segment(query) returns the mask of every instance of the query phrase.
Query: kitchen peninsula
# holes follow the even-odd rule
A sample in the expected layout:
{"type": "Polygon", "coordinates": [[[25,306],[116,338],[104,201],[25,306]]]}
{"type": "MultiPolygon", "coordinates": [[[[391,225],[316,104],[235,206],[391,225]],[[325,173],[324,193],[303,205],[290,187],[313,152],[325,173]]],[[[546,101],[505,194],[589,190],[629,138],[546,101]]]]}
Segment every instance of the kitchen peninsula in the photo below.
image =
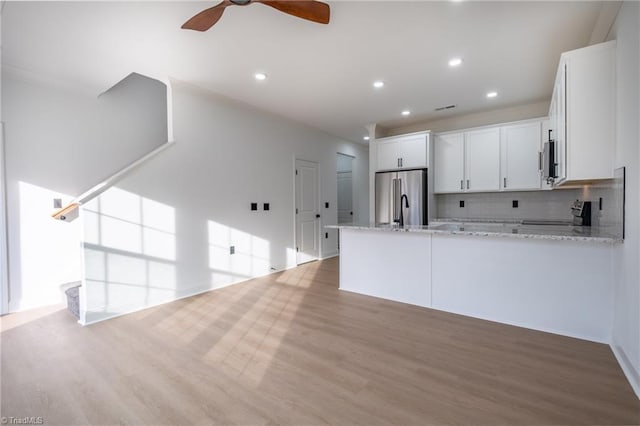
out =
{"type": "Polygon", "coordinates": [[[614,245],[622,241],[615,237],[589,230],[567,226],[524,225],[519,223],[434,223],[429,226],[410,226],[404,227],[365,225],[337,225],[340,232],[340,289],[363,294],[493,321],[606,343],[609,338],[613,299],[611,258],[614,245]]]}

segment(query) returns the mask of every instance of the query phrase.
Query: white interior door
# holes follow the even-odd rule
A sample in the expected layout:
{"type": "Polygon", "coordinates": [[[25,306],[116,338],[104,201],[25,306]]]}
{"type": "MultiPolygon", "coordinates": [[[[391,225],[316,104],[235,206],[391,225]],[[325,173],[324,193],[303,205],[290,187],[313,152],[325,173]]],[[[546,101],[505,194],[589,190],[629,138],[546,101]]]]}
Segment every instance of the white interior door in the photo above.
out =
{"type": "Polygon", "coordinates": [[[352,171],[347,172],[338,172],[338,176],[337,180],[338,186],[338,223],[349,223],[353,221],[353,200],[352,177],[352,171]]]}
{"type": "Polygon", "coordinates": [[[336,166],[337,172],[337,217],[338,223],[348,223],[353,222],[353,185],[352,183],[353,157],[344,154],[338,153],[336,166]]]}
{"type": "Polygon", "coordinates": [[[320,222],[318,192],[318,163],[296,159],[295,191],[296,225],[296,240],[297,264],[303,263],[319,259],[320,243],[320,222]]]}

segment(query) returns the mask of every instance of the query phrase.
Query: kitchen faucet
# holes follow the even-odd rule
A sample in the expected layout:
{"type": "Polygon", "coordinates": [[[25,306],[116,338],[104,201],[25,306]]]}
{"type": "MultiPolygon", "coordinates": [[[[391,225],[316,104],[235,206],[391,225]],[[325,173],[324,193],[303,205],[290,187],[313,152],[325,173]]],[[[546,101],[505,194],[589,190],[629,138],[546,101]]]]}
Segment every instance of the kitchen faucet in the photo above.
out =
{"type": "Polygon", "coordinates": [[[408,198],[406,194],[404,194],[401,196],[400,203],[400,213],[399,226],[401,227],[405,226],[404,225],[403,209],[402,202],[404,198],[405,204],[404,208],[409,208],[408,198]]]}

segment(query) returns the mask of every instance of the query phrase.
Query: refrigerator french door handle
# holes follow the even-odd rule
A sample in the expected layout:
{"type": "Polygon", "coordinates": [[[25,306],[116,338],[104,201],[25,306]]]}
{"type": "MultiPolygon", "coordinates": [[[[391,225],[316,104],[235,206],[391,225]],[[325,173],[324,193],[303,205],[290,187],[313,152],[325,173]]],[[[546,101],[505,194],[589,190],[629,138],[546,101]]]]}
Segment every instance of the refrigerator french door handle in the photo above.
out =
{"type": "Polygon", "coordinates": [[[393,221],[397,223],[400,219],[400,207],[401,185],[401,179],[395,178],[397,179],[393,179],[393,221]]]}

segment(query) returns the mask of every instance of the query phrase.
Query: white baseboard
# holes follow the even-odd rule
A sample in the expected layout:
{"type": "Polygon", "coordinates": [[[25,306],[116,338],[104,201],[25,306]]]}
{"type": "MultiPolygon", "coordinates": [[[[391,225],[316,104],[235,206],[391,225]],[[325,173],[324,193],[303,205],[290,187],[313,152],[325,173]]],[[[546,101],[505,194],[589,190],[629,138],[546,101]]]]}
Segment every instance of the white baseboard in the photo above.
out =
{"type": "Polygon", "coordinates": [[[135,306],[127,305],[121,306],[116,308],[117,313],[106,313],[104,316],[100,317],[101,311],[80,311],[80,319],[85,318],[84,322],[80,320],[78,322],[84,326],[115,318],[147,309],[159,306],[186,298],[228,287],[262,277],[282,272],[289,269],[295,268],[298,265],[294,265],[277,270],[273,270],[266,274],[254,276],[243,280],[230,283],[216,287],[198,287],[187,290],[185,293],[177,297],[142,306],[135,306]],[[88,314],[97,318],[86,320],[87,314],[88,314]]]}
{"type": "Polygon", "coordinates": [[[637,371],[621,347],[612,343],[610,346],[627,379],[637,396],[640,400],[640,372],[637,371]]]}
{"type": "Polygon", "coordinates": [[[335,257],[339,256],[339,252],[337,251],[333,252],[331,252],[327,254],[320,258],[320,260],[324,260],[335,257]]]}

